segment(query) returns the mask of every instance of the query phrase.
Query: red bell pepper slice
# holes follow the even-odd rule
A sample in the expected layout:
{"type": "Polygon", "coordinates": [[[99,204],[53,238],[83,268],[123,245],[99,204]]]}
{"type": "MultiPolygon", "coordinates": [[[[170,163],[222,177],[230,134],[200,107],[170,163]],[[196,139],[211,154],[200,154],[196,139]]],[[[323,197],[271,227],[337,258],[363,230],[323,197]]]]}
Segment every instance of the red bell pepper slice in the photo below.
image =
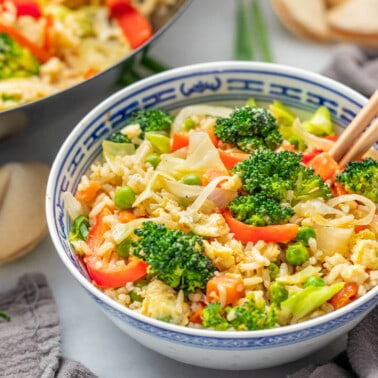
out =
{"type": "MultiPolygon", "coordinates": [[[[42,14],[41,8],[39,4],[36,0],[11,0],[15,7],[16,11],[16,15],[17,17],[24,16],[29,16],[35,18],[39,18],[43,15],[42,14]]],[[[0,1],[0,4],[4,2],[5,1],[0,1]]]]}
{"type": "Polygon", "coordinates": [[[106,216],[111,214],[111,212],[106,206],[97,216],[95,222],[91,228],[88,234],[86,241],[92,253],[92,254],[96,254],[97,251],[103,242],[103,236],[105,232],[109,230],[109,225],[104,222],[103,218],[106,216]]]}
{"type": "Polygon", "coordinates": [[[131,47],[134,49],[138,47],[148,40],[153,34],[152,27],[147,17],[142,14],[134,7],[130,4],[129,0],[107,0],[106,3],[110,11],[110,16],[115,19],[116,19],[124,35],[129,42],[131,47]]]}
{"type": "Polygon", "coordinates": [[[261,240],[268,242],[279,242],[286,243],[294,239],[298,232],[299,226],[296,224],[268,225],[269,226],[254,226],[246,224],[240,221],[233,217],[230,211],[225,211],[223,215],[231,231],[234,235],[236,239],[244,243],[251,242],[255,243],[261,240]]]}
{"type": "Polygon", "coordinates": [[[312,151],[308,153],[303,155],[302,158],[302,162],[306,165],[316,156],[325,151],[318,149],[313,149],[312,151]]]}
{"type": "Polygon", "coordinates": [[[44,63],[48,61],[51,57],[49,53],[41,47],[28,39],[15,28],[11,26],[0,24],[0,33],[4,33],[9,35],[12,39],[18,43],[23,47],[27,49],[39,60],[44,63]]]}
{"type": "Polygon", "coordinates": [[[97,285],[108,288],[113,288],[122,286],[129,282],[133,282],[145,276],[147,272],[147,263],[137,258],[131,258],[123,264],[112,264],[106,259],[96,255],[96,252],[103,242],[103,236],[105,232],[109,230],[109,226],[104,221],[104,217],[112,213],[108,208],[104,208],[98,215],[95,222],[90,231],[87,238],[87,244],[91,250],[91,254],[87,254],[84,258],[85,263],[90,277],[97,285]]]}
{"type": "Polygon", "coordinates": [[[94,282],[101,287],[110,288],[114,288],[123,286],[129,282],[133,282],[145,276],[147,272],[147,263],[136,258],[124,264],[115,264],[111,265],[106,261],[99,260],[97,256],[93,255],[86,255],[84,259],[89,275],[94,282]]]}

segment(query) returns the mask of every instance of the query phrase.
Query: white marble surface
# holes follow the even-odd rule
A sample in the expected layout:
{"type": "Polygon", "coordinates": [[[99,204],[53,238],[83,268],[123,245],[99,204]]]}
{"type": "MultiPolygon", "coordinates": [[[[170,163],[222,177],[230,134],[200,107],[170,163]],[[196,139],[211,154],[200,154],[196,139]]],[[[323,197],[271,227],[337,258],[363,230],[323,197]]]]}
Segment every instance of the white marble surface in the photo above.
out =
{"type": "MultiPolygon", "coordinates": [[[[210,370],[187,365],[171,360],[143,347],[121,332],[106,318],[96,305],[73,279],[57,255],[48,236],[33,252],[14,262],[0,267],[0,291],[4,291],[14,286],[23,273],[40,272],[45,274],[57,303],[61,321],[62,351],[63,355],[80,361],[100,377],[166,378],[173,377],[219,378],[238,377],[283,377],[310,363],[320,363],[328,360],[340,352],[345,346],[345,337],[340,338],[316,354],[286,365],[264,370],[235,372],[210,370]]],[[[151,51],[154,56],[172,67],[200,62],[232,59],[235,1],[231,0],[194,0],[186,12],[153,46],[151,51]]],[[[78,113],[72,110],[64,118],[52,120],[49,126],[30,128],[26,138],[16,138],[0,144],[0,162],[24,159],[36,159],[51,163],[62,141],[73,125],[78,113]]],[[[318,45],[296,39],[281,26],[270,9],[268,1],[262,0],[271,38],[275,62],[294,66],[318,72],[322,71],[331,60],[333,46],[318,45]]]]}

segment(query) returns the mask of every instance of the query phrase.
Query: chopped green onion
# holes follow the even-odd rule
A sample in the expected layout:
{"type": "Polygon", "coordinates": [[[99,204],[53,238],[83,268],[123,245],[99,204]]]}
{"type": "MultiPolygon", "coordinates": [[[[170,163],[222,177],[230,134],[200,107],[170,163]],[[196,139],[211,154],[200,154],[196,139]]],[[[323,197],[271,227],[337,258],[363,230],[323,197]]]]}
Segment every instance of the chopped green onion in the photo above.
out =
{"type": "Polygon", "coordinates": [[[10,316],[6,313],[2,311],[0,311],[0,317],[6,320],[7,321],[11,320],[10,319],[10,316]]]}
{"type": "Polygon", "coordinates": [[[168,67],[159,62],[150,56],[148,54],[148,48],[147,48],[143,51],[142,56],[140,61],[141,65],[148,69],[154,73],[159,73],[167,70],[169,68],[168,67]]]}
{"type": "Polygon", "coordinates": [[[88,235],[89,229],[89,218],[83,215],[81,215],[74,219],[72,223],[72,227],[69,233],[69,241],[72,242],[80,240],[86,240],[88,235]]]}
{"type": "Polygon", "coordinates": [[[139,61],[135,60],[135,56],[129,58],[124,65],[123,68],[120,79],[120,85],[126,86],[138,81],[144,77],[149,75],[145,73],[143,74],[138,72],[138,68],[143,68],[147,69],[151,73],[159,73],[165,71],[170,67],[167,67],[148,55],[148,49],[146,48],[142,53],[142,55],[139,61]]]}
{"type": "Polygon", "coordinates": [[[261,11],[259,0],[251,0],[252,18],[252,24],[254,27],[254,33],[253,33],[256,38],[262,60],[266,62],[272,62],[273,60],[267,29],[267,28],[262,10],[261,11]]]}
{"type": "Polygon", "coordinates": [[[236,16],[235,47],[234,56],[236,60],[253,60],[252,34],[249,22],[247,17],[247,13],[244,8],[244,4],[242,0],[238,0],[237,3],[236,16]]]}

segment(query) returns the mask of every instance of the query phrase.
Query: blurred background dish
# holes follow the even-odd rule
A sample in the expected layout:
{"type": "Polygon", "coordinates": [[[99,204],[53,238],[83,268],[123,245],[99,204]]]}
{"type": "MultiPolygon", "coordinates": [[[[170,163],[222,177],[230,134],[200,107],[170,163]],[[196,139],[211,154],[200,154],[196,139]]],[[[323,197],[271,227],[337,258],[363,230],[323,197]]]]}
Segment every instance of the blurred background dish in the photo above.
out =
{"type": "Polygon", "coordinates": [[[77,112],[77,120],[92,106],[107,94],[117,88],[125,64],[134,58],[165,31],[189,5],[190,0],[154,1],[136,2],[139,8],[130,8],[127,1],[109,2],[113,7],[103,5],[99,7],[93,6],[89,2],[70,4],[73,2],[49,2],[45,13],[34,15],[38,10],[36,1],[25,2],[28,6],[12,7],[19,2],[12,0],[1,4],[2,10],[0,21],[0,34],[5,56],[9,51],[11,61],[0,68],[0,139],[17,132],[28,126],[37,127],[51,127],[53,120],[67,112],[77,112]],[[123,30],[119,15],[123,16],[125,5],[127,11],[131,10],[140,18],[141,30],[123,30]],[[47,36],[54,36],[55,50],[46,42],[47,36]],[[40,37],[36,41],[27,39],[26,33],[33,34],[32,31],[40,37]],[[51,21],[55,29],[50,25],[49,35],[45,30],[51,21]],[[42,49],[39,44],[41,39],[46,46],[42,49]],[[113,18],[108,21],[110,12],[114,13],[113,18]],[[84,32],[89,26],[88,37],[84,32]]]}
{"type": "Polygon", "coordinates": [[[378,47],[378,25],[377,21],[378,13],[378,2],[374,0],[308,0],[305,2],[298,0],[271,0],[271,4],[278,18],[286,28],[298,37],[320,42],[350,42],[365,46],[378,47]]]}

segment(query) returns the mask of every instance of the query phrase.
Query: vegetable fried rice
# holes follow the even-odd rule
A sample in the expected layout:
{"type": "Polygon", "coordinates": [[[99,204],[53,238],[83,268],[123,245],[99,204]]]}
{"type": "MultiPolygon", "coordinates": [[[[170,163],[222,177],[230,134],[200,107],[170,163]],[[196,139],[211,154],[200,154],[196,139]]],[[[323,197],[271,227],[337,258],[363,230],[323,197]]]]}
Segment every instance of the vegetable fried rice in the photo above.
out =
{"type": "Polygon", "coordinates": [[[321,107],[309,118],[300,120],[292,111],[277,101],[266,107],[260,107],[252,99],[244,105],[234,108],[206,105],[195,105],[184,108],[175,116],[162,110],[142,110],[135,113],[126,125],[103,142],[103,154],[83,177],[75,193],[64,192],[65,206],[72,220],[70,240],[79,258],[84,262],[93,284],[117,302],[146,316],[182,326],[223,330],[253,330],[285,326],[321,316],[347,305],[376,286],[378,282],[378,164],[375,150],[371,150],[358,161],[341,168],[327,152],[335,142],[334,127],[328,108],[321,107]]]}
{"type": "Polygon", "coordinates": [[[0,4],[0,111],[39,99],[76,84],[91,77],[118,62],[150,38],[153,34],[152,17],[164,18],[176,4],[178,0],[108,0],[104,1],[98,0],[2,0],[0,4]]]}

